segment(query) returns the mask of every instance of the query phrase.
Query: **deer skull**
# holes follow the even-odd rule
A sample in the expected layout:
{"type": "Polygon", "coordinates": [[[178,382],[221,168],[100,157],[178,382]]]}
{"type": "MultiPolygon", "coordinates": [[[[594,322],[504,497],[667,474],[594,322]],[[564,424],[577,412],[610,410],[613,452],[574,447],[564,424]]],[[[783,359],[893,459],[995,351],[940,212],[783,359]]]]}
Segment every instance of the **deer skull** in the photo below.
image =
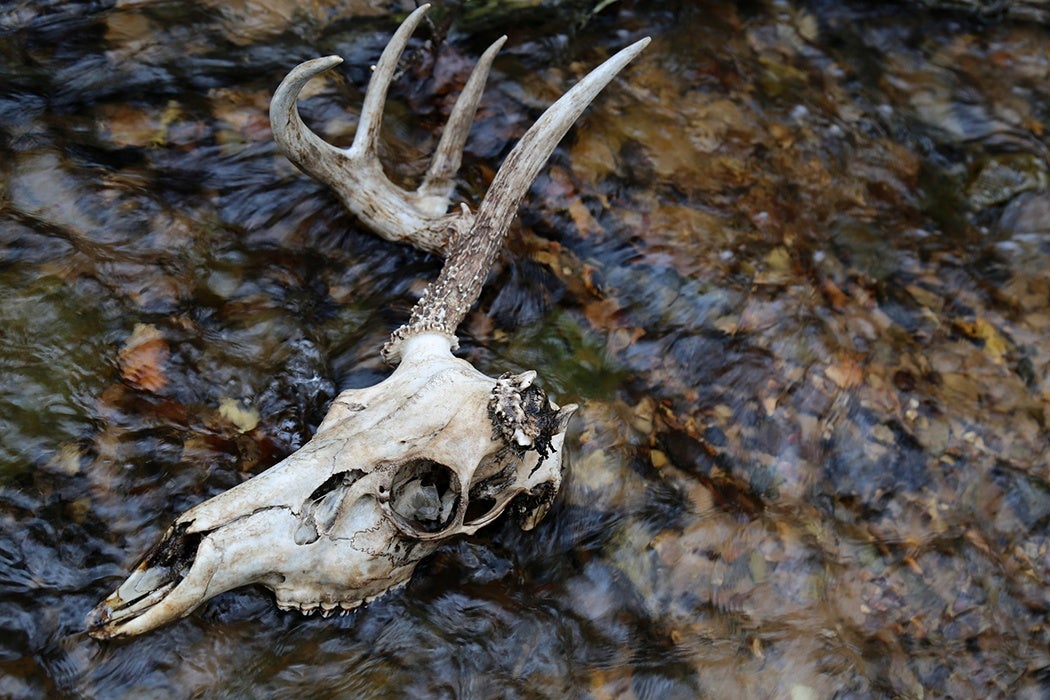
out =
{"type": "Polygon", "coordinates": [[[336,57],[311,60],[294,69],[279,87],[270,109],[275,138],[293,163],[333,187],[348,206],[380,235],[446,254],[445,266],[414,308],[409,323],[394,332],[382,355],[397,368],[386,380],[370,388],[347,390],[337,397],[314,437],[302,448],[263,473],[183,513],[120,587],[88,615],[87,628],[94,637],[109,638],[143,633],[189,613],[212,596],[242,585],[261,584],[273,590],[279,607],[324,615],[349,610],[408,581],[417,563],[450,537],[472,533],[510,510],[523,529],[532,529],[550,506],[563,478],[560,449],[574,405],[558,408],[534,383],[535,371],[492,379],[453,355],[456,328],[477,297],[522,197],[555,146],[590,101],[649,41],[644,39],[608,60],[555,103],[523,137],[504,162],[476,216],[464,208],[447,215],[452,179],[493,57],[503,38],[486,51],[460,96],[426,178],[417,192],[405,192],[386,179],[373,151],[386,91],[403,48],[428,7],[424,5],[407,18],[382,55],[367,93],[355,144],[346,151],[334,148],[308,130],[297,115],[296,96],[310,78],[340,62],[336,57]]]}

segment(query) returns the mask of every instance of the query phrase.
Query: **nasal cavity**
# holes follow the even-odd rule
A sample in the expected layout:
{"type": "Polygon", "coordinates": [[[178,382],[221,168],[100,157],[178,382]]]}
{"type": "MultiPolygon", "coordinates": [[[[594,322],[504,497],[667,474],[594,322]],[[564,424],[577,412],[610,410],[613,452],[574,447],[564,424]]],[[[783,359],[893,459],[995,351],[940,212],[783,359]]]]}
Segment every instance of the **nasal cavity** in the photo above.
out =
{"type": "Polygon", "coordinates": [[[455,519],[460,495],[459,481],[451,468],[436,461],[425,459],[415,459],[407,462],[396,471],[391,484],[390,508],[418,532],[437,533],[449,527],[455,519]]]}

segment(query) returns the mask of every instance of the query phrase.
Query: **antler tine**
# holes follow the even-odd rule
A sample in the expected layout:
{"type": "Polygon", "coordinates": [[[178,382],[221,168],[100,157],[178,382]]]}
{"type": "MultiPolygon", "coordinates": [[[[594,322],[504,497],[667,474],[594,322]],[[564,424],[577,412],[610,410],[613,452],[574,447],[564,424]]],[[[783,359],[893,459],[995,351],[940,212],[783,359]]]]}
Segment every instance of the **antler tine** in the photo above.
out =
{"type": "Polygon", "coordinates": [[[416,191],[407,191],[392,183],[385,174],[376,154],[376,146],[381,128],[384,102],[399,59],[414,31],[430,6],[426,3],[410,14],[395,33],[381,55],[367,89],[355,138],[349,149],[343,150],[330,145],[305,126],[298,112],[297,99],[308,80],[343,62],[339,56],[332,56],[307,61],[291,71],[275,92],[270,109],[271,123],[275,141],[288,158],[298,167],[333,190],[345,206],[373,231],[387,240],[408,243],[428,252],[446,255],[450,238],[468,230],[474,217],[464,206],[448,214],[453,177],[459,166],[463,147],[493,59],[504,39],[498,40],[484,53],[458,99],[424,181],[416,191]]]}
{"type": "Polygon", "coordinates": [[[651,42],[650,38],[646,37],[623,49],[592,71],[545,111],[514,147],[499,169],[480,207],[471,235],[496,239],[496,251],[502,244],[502,240],[519,205],[541,169],[566,133],[605,86],[651,42]]]}
{"type": "Polygon", "coordinates": [[[388,42],[375,66],[367,88],[354,141],[349,151],[350,156],[374,157],[381,128],[384,104],[400,58],[411,36],[422,20],[430,5],[424,4],[411,13],[402,23],[388,42]]]}
{"type": "Polygon", "coordinates": [[[270,104],[270,115],[271,127],[276,143],[291,161],[306,172],[320,179],[320,175],[314,175],[315,164],[323,160],[335,160],[345,156],[344,152],[321,139],[303,123],[297,107],[297,99],[305,84],[313,78],[343,62],[341,57],[332,55],[303,62],[290,71],[275,92],[270,104]]]}
{"type": "Polygon", "coordinates": [[[399,361],[401,343],[410,336],[422,333],[436,333],[446,336],[454,348],[457,344],[455,330],[476,300],[502,245],[505,235],[521,201],[541,168],[570,127],[603,88],[649,44],[650,38],[644,38],[619,52],[590,73],[545,111],[507,156],[496,175],[467,235],[453,237],[448,256],[437,280],[429,285],[413,309],[409,323],[397,329],[383,349],[383,357],[393,365],[399,361]]]}
{"type": "Polygon", "coordinates": [[[438,198],[447,204],[453,185],[452,179],[460,167],[464,146],[480,102],[491,66],[496,55],[507,39],[505,35],[495,41],[483,54],[476,65],[455,104],[423,182],[416,192],[424,198],[438,198]]]}

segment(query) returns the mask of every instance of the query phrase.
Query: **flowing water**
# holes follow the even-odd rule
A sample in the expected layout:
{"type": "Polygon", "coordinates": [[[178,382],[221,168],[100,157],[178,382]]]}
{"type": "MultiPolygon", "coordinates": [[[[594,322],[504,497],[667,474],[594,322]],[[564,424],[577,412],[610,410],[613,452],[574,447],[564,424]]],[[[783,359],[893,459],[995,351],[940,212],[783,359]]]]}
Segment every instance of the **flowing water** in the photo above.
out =
{"type": "Polygon", "coordinates": [[[410,585],[347,617],[323,620],[278,612],[268,591],[248,588],[218,596],[188,618],[129,642],[97,642],[83,634],[83,619],[183,510],[267,468],[307,440],[338,389],[375,383],[387,373],[377,351],[440,265],[433,257],[376,239],[274,150],[267,117],[268,98],[286,71],[303,59],[338,53],[347,63],[312,86],[302,108],[314,128],[338,145],[351,139],[369,69],[410,3],[267,0],[7,0],[0,8],[0,693],[5,697],[907,698],[1046,697],[1050,692],[1050,135],[1050,10],[1044,2],[887,3],[763,0],[744,2],[482,2],[445,4],[410,48],[387,110],[382,155],[395,180],[417,179],[474,58],[499,34],[508,34],[468,145],[457,196],[476,205],[511,144],[558,94],[613,50],[647,34],[654,42],[580,121],[537,180],[478,306],[460,330],[462,354],[488,375],[533,368],[556,399],[581,403],[566,449],[571,472],[560,501],[533,533],[502,523],[444,547],[421,565],[410,585]]]}

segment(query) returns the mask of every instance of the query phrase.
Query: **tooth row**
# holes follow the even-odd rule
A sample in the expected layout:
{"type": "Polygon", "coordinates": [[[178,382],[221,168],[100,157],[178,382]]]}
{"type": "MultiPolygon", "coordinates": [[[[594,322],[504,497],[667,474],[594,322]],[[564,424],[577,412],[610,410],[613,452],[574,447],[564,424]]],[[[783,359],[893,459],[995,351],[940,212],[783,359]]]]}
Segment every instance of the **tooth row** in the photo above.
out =
{"type": "Polygon", "coordinates": [[[337,602],[339,603],[328,602],[314,603],[310,602],[298,603],[293,602],[287,603],[278,602],[277,605],[283,611],[295,611],[307,616],[320,612],[321,616],[327,618],[334,614],[345,615],[360,606],[362,602],[369,602],[369,598],[363,601],[337,602]]]}
{"type": "Polygon", "coordinates": [[[400,588],[407,584],[407,580],[396,584],[389,589],[356,601],[326,602],[306,602],[302,603],[277,601],[278,608],[283,611],[294,611],[309,616],[319,612],[326,618],[334,614],[345,615],[364,604],[370,603],[389,592],[400,588]]]}

